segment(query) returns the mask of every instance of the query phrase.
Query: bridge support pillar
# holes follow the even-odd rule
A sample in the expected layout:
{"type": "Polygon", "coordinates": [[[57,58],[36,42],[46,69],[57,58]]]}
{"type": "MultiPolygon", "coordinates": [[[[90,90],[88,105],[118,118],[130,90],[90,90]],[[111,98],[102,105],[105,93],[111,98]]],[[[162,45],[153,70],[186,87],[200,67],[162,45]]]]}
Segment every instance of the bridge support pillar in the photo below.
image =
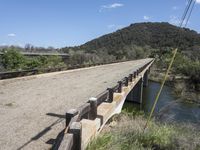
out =
{"type": "Polygon", "coordinates": [[[147,87],[148,85],[148,72],[150,71],[147,70],[144,75],[143,78],[143,83],[144,87],[147,87]]]}
{"type": "Polygon", "coordinates": [[[141,78],[132,90],[128,95],[126,99],[126,101],[131,102],[142,104],[142,100],[143,88],[143,78],[141,78]]]}

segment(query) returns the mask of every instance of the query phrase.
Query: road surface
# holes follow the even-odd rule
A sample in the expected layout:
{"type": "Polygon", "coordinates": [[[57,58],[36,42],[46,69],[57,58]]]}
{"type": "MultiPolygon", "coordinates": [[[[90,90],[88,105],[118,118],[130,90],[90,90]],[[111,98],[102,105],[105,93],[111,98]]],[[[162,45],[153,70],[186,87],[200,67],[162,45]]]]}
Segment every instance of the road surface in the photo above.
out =
{"type": "Polygon", "coordinates": [[[65,124],[64,116],[67,110],[71,108],[75,108],[86,102],[90,97],[94,97],[108,88],[117,84],[117,82],[138,68],[151,60],[152,59],[141,59],[143,60],[131,61],[126,62],[79,69],[66,71],[18,78],[14,79],[2,80],[0,82],[0,150],[28,149],[34,150],[51,148],[51,144],[61,130],[64,128],[65,124]]]}

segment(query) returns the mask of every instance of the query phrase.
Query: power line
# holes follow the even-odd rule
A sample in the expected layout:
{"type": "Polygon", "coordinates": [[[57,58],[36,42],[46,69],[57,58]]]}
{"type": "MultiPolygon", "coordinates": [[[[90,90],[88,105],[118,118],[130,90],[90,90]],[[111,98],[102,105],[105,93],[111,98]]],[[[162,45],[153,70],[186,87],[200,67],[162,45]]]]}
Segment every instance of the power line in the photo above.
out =
{"type": "MultiPolygon", "coordinates": [[[[175,59],[176,53],[177,55],[178,48],[180,44],[180,40],[177,44],[177,48],[175,48],[172,58],[166,72],[163,80],[159,90],[157,94],[153,105],[149,116],[146,123],[144,127],[144,131],[143,129],[144,132],[146,128],[147,127],[150,120],[152,116],[154,111],[159,98],[165,83],[170,70],[171,70],[171,68],[175,59]]],[[[186,26],[188,21],[190,17],[195,4],[196,0],[190,0],[187,6],[186,7],[181,20],[180,23],[179,27],[182,27],[183,24],[185,19],[187,17],[187,18],[185,25],[186,26]],[[188,12],[190,9],[189,15],[188,14],[188,12]],[[192,3],[192,8],[191,6],[192,3]],[[187,14],[188,16],[188,17],[187,16],[187,14]]]]}
{"type": "Polygon", "coordinates": [[[185,27],[186,27],[188,23],[189,19],[191,16],[193,10],[196,3],[196,0],[193,0],[193,4],[192,5],[188,16],[186,20],[184,28],[185,27]]]}
{"type": "Polygon", "coordinates": [[[185,9],[180,22],[179,27],[182,27],[183,24],[189,10],[193,1],[194,0],[189,0],[189,1],[185,9]]]}

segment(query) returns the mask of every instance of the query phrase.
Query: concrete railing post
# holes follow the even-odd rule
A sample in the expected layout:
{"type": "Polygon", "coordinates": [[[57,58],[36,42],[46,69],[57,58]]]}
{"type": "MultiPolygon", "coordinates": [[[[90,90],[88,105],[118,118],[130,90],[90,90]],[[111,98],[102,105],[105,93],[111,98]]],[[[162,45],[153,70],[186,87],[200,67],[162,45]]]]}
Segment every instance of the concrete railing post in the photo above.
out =
{"type": "Polygon", "coordinates": [[[112,103],[113,101],[113,89],[111,88],[106,89],[108,90],[108,102],[112,103]]]}
{"type": "Polygon", "coordinates": [[[118,81],[118,93],[121,93],[122,91],[122,81],[118,81]]]}
{"type": "Polygon", "coordinates": [[[129,83],[128,78],[128,77],[125,77],[125,86],[128,86],[128,81],[129,83]]]}
{"type": "Polygon", "coordinates": [[[74,116],[78,114],[78,111],[75,109],[69,109],[71,110],[67,111],[65,118],[66,116],[66,128],[68,126],[71,120],[74,116]]]}
{"type": "Polygon", "coordinates": [[[143,86],[146,87],[148,86],[148,70],[147,70],[144,75],[143,78],[143,86]]]}
{"type": "Polygon", "coordinates": [[[129,74],[129,81],[132,82],[133,78],[133,74],[129,74]]]}
{"type": "Polygon", "coordinates": [[[142,104],[143,92],[143,78],[141,78],[139,82],[139,95],[140,93],[139,98],[139,103],[142,104]]]}
{"type": "Polygon", "coordinates": [[[137,76],[137,71],[134,71],[134,80],[137,76]]]}
{"type": "Polygon", "coordinates": [[[93,97],[92,97],[89,99],[90,107],[89,119],[94,120],[96,119],[97,115],[97,98],[93,97]]]}
{"type": "Polygon", "coordinates": [[[75,150],[81,150],[81,146],[82,134],[82,127],[80,122],[73,122],[69,128],[69,133],[73,134],[73,145],[72,149],[75,150]]]}

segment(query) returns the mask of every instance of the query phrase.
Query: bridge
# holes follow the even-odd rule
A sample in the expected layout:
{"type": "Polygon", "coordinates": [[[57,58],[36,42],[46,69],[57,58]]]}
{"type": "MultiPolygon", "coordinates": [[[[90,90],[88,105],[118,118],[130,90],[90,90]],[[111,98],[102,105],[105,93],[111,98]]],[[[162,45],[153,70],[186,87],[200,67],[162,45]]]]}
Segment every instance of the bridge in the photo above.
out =
{"type": "Polygon", "coordinates": [[[52,147],[56,149],[83,149],[87,146],[88,142],[100,132],[107,120],[115,114],[120,113],[122,107],[125,100],[140,103],[142,102],[142,92],[143,86],[147,86],[149,69],[153,62],[153,59],[142,59],[138,60],[125,62],[91,67],[66,71],[43,74],[4,80],[0,80],[0,135],[1,133],[0,141],[1,149],[48,149],[52,147]]]}
{"type": "MultiPolygon", "coordinates": [[[[59,56],[63,58],[69,58],[69,55],[65,53],[54,53],[50,52],[48,53],[44,53],[30,52],[22,52],[20,53],[26,56],[32,57],[43,56],[59,56]]],[[[2,51],[1,53],[0,51],[0,55],[3,55],[2,51]]]]}

